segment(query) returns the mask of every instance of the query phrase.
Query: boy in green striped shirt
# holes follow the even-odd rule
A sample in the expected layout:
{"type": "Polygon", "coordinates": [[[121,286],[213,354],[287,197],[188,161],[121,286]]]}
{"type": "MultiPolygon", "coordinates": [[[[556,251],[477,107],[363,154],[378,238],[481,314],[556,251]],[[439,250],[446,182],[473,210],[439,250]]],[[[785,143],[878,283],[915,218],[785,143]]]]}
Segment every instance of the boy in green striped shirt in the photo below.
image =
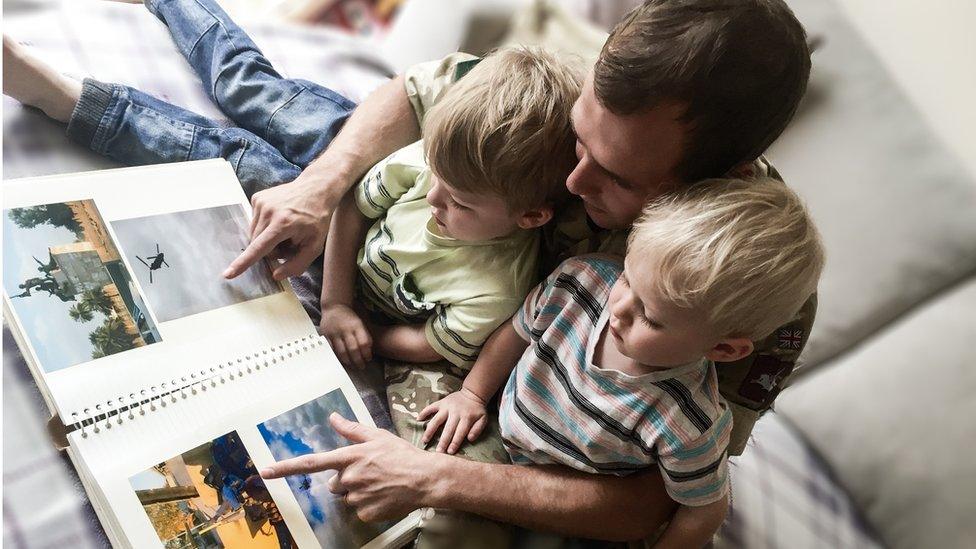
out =
{"type": "Polygon", "coordinates": [[[550,220],[566,191],[564,181],[576,163],[569,113],[581,87],[577,71],[540,49],[509,48],[485,58],[454,86],[424,119],[424,140],[394,153],[371,169],[357,187],[348,192],[333,217],[325,252],[321,329],[342,363],[361,367],[375,355],[415,363],[445,360],[465,370],[470,367],[487,337],[516,311],[538,278],[539,228],[550,220]]]}

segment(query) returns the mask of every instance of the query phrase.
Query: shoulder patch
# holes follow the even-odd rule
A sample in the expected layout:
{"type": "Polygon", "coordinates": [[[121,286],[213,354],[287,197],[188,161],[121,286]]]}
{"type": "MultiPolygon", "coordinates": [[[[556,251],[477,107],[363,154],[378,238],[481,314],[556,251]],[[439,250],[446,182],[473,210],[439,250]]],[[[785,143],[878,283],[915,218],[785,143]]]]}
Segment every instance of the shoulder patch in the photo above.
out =
{"type": "Polygon", "coordinates": [[[480,58],[476,58],[470,60],[459,62],[456,66],[454,76],[454,81],[457,81],[473,69],[482,59],[480,58]]]}

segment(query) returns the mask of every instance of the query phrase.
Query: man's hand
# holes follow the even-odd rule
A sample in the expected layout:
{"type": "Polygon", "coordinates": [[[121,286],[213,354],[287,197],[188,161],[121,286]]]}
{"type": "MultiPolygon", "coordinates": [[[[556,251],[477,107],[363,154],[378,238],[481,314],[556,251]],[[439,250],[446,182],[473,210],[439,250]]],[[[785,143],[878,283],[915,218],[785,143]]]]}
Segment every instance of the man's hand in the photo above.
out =
{"type": "Polygon", "coordinates": [[[340,304],[322,306],[322,317],[319,332],[326,337],[341,363],[345,366],[355,366],[360,369],[364,369],[366,365],[372,358],[372,338],[366,326],[357,312],[348,306],[340,304]]]}
{"type": "Polygon", "coordinates": [[[332,213],[338,201],[329,190],[329,186],[319,181],[311,182],[308,177],[299,176],[295,181],[267,189],[254,194],[251,201],[253,212],[251,227],[251,242],[223,273],[224,278],[235,278],[266,256],[276,259],[284,259],[284,263],[273,268],[273,277],[278,280],[301,274],[322,251],[332,213]]]}
{"type": "Polygon", "coordinates": [[[264,479],[271,479],[298,474],[305,474],[334,469],[339,472],[329,481],[329,490],[337,494],[345,494],[344,499],[362,521],[377,521],[401,518],[418,508],[428,506],[436,483],[435,462],[440,459],[458,459],[423,451],[386,431],[347,420],[333,412],[329,419],[332,426],[337,432],[355,444],[323,453],[311,454],[279,462],[259,472],[264,479]]]}
{"type": "Polygon", "coordinates": [[[474,442],[483,431],[488,421],[485,401],[476,394],[463,386],[461,389],[434,403],[429,405],[420,412],[418,419],[422,421],[432,418],[428,423],[422,440],[426,445],[443,425],[443,432],[437,446],[437,451],[455,454],[466,438],[470,442],[474,442]]]}

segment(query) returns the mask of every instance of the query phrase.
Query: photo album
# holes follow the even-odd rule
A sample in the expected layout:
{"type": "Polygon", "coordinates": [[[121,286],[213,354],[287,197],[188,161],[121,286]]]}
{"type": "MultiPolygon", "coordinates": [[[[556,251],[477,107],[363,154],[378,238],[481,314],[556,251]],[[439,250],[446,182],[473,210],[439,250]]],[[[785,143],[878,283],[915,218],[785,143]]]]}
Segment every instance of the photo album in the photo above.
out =
{"type": "Polygon", "coordinates": [[[67,451],[107,535],[115,547],[153,548],[322,548],[399,547],[414,534],[418,513],[392,523],[364,523],[326,488],[332,471],[265,481],[257,471],[277,461],[347,445],[326,421],[332,411],[372,426],[371,415],[324,338],[320,337],[287,283],[276,282],[263,261],[231,281],[220,275],[249,243],[251,209],[229,163],[220,159],[4,181],[3,215],[3,279],[5,319],[58,426],[63,428],[67,451]]]}

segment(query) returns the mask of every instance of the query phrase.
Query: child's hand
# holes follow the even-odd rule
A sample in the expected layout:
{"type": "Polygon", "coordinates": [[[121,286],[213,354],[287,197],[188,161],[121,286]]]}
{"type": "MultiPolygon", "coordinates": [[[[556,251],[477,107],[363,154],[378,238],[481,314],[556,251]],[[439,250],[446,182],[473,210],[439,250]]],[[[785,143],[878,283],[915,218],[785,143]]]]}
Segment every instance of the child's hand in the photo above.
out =
{"type": "Polygon", "coordinates": [[[487,425],[486,402],[473,392],[462,387],[462,389],[447,396],[441,400],[428,406],[420,412],[418,419],[422,421],[430,418],[423,436],[425,446],[432,438],[443,425],[443,432],[437,447],[437,451],[455,454],[466,437],[469,442],[475,441],[487,425]]]}
{"type": "Polygon", "coordinates": [[[372,360],[372,350],[373,340],[360,316],[351,308],[345,305],[331,305],[322,308],[322,319],[319,330],[322,335],[326,337],[341,363],[345,366],[354,365],[361,369],[365,368],[366,363],[372,360]]]}

